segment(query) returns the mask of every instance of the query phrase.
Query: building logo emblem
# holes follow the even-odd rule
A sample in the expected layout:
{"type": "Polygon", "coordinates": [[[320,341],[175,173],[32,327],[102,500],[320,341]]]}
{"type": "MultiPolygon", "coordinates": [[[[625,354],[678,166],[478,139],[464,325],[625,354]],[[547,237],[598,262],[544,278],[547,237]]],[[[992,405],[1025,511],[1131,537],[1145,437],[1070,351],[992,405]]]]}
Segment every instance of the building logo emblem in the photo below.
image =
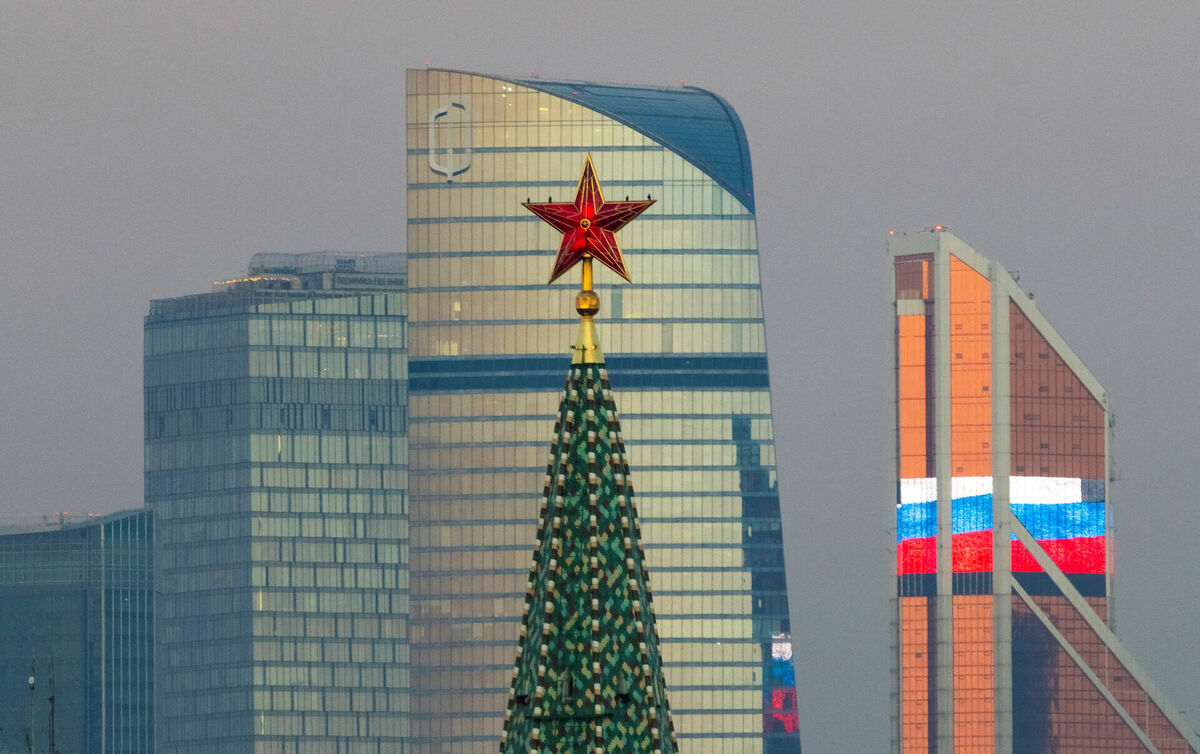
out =
{"type": "Polygon", "coordinates": [[[472,141],[468,106],[464,103],[456,100],[449,100],[443,107],[431,113],[429,120],[429,166],[434,173],[445,177],[447,182],[452,182],[456,176],[463,174],[469,169],[471,163],[472,141]]]}

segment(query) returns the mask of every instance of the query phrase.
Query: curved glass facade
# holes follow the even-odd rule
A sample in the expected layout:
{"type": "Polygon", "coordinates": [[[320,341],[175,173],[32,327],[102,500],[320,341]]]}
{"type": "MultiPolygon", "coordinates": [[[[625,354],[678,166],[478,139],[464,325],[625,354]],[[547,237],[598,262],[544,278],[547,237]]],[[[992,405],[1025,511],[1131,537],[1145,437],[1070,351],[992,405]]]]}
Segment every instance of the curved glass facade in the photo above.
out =
{"type": "Polygon", "coordinates": [[[708,92],[500,79],[454,71],[409,71],[407,100],[410,404],[412,727],[414,752],[495,752],[510,684],[548,441],[576,327],[571,276],[546,287],[559,237],[520,203],[571,198],[589,153],[608,199],[654,197],[655,205],[619,235],[635,284],[625,287],[606,271],[598,274],[600,338],[625,422],[662,642],[665,674],[681,749],[700,752],[795,752],[799,745],[749,160],[742,127],[728,105],[708,92]]]}

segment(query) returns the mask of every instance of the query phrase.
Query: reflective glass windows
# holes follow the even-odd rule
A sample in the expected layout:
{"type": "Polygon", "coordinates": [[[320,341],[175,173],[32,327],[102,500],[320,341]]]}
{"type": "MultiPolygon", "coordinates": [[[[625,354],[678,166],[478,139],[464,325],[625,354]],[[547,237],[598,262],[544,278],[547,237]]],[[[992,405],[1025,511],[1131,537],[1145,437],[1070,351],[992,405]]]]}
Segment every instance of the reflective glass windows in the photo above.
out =
{"type": "Polygon", "coordinates": [[[414,743],[423,751],[492,752],[497,745],[511,674],[548,440],[578,321],[571,302],[579,281],[573,274],[545,286],[560,237],[520,206],[522,202],[572,199],[587,154],[593,160],[607,200],[653,196],[657,204],[618,234],[635,284],[619,285],[604,269],[596,272],[601,309],[597,322],[631,460],[674,717],[681,745],[715,751],[795,750],[794,676],[784,671],[790,650],[754,219],[745,202],[673,149],[635,127],[587,106],[579,88],[555,89],[456,72],[410,71],[408,86],[409,249],[411,284],[413,555],[414,743]]]}
{"type": "MultiPolygon", "coordinates": [[[[1106,410],[1015,302],[1010,303],[1012,422],[1012,474],[1023,479],[1011,495],[1014,515],[1032,532],[1062,570],[1070,574],[1106,574],[1106,410]]],[[[1013,545],[1013,570],[1033,573],[1041,570],[1019,543],[1013,545]]]]}
{"type": "Polygon", "coordinates": [[[124,754],[144,754],[153,751],[153,597],[150,566],[153,525],[148,511],[128,511],[80,523],[61,522],[53,529],[0,534],[0,750],[27,750],[31,719],[35,747],[43,751],[50,739],[50,696],[54,697],[54,727],[56,747],[62,751],[106,751],[124,754]],[[31,675],[35,678],[32,693],[27,682],[31,675]]]}
{"type": "Polygon", "coordinates": [[[991,751],[1013,735],[1013,750],[1097,751],[1141,749],[1132,730],[1118,719],[1095,686],[1099,682],[1126,706],[1159,748],[1181,746],[1182,740],[1115,656],[1095,627],[1108,613],[1107,479],[1109,463],[1107,398],[1102,388],[1006,272],[939,228],[892,239],[896,323],[897,619],[896,738],[905,751],[932,751],[952,742],[957,751],[991,751]],[[997,521],[1025,528],[1086,600],[1089,610],[1072,603],[1013,533],[999,540],[993,530],[997,521]],[[1097,681],[1085,680],[1073,651],[1099,673],[1097,681]]]}
{"type": "Polygon", "coordinates": [[[155,510],[158,540],[160,692],[156,709],[160,752],[337,750],[339,740],[353,738],[361,752],[403,752],[408,735],[407,303],[402,284],[392,291],[355,291],[353,285],[379,286],[397,276],[386,271],[351,275],[360,258],[315,260],[296,254],[297,273],[310,284],[348,289],[268,290],[250,287],[153,303],[146,321],[146,501],[155,510]],[[328,274],[303,267],[328,263],[328,274]]]}

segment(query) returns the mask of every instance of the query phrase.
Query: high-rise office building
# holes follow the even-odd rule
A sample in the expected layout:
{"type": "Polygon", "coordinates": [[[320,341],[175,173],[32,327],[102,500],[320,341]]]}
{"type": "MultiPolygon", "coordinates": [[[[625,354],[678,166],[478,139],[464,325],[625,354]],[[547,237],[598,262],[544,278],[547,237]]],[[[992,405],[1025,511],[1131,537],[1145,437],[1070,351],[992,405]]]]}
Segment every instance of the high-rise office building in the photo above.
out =
{"type": "Polygon", "coordinates": [[[254,256],[248,275],[219,284],[214,292],[152,302],[145,324],[145,501],[156,516],[156,748],[157,752],[342,753],[404,752],[408,732],[408,604],[406,330],[405,264],[403,255],[322,254],[254,256]]]}
{"type": "Polygon", "coordinates": [[[799,748],[749,152],[743,127],[729,103],[706,90],[506,79],[446,70],[414,70],[407,79],[408,248],[410,280],[410,383],[413,750],[460,754],[494,752],[499,742],[538,511],[547,437],[570,359],[563,334],[572,330],[570,281],[542,286],[559,235],[520,206],[525,201],[571,200],[582,164],[590,153],[608,199],[653,197],[657,203],[620,234],[636,287],[620,288],[605,270],[596,272],[606,354],[636,479],[646,554],[653,576],[664,672],[680,749],[701,752],[794,752],[799,748]]]}
{"type": "Polygon", "coordinates": [[[1200,752],[1197,735],[1161,695],[1112,633],[1111,536],[1112,422],[1105,390],[1037,309],[1030,297],[1003,268],[940,228],[920,233],[893,236],[888,246],[894,267],[896,388],[897,554],[896,642],[894,649],[894,750],[905,752],[1200,752]]]}
{"type": "Polygon", "coordinates": [[[91,754],[146,754],[153,752],[152,595],[151,571],[152,523],[149,512],[139,509],[57,526],[0,532],[0,751],[51,751],[55,751],[91,754]]]}

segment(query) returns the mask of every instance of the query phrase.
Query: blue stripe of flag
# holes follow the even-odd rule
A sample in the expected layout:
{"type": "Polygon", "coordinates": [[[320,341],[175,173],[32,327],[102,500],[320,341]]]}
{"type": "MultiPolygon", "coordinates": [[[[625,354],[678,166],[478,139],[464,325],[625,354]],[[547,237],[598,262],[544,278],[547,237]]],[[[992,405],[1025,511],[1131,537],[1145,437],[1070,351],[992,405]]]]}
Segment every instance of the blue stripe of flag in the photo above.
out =
{"type": "Polygon", "coordinates": [[[1105,535],[1105,504],[1101,501],[1084,502],[1049,505],[1025,504],[1012,504],[1011,508],[1015,516],[1030,532],[1036,540],[1053,539],[1065,539],[1077,537],[1096,537],[1105,535]]]}
{"type": "MultiPolygon", "coordinates": [[[[1037,540],[1101,536],[1105,535],[1105,504],[1101,500],[1058,504],[1011,504],[1013,513],[1037,540]]],[[[988,530],[992,528],[992,495],[981,495],[955,499],[952,504],[953,517],[952,532],[956,534],[988,530]]],[[[897,512],[898,540],[936,536],[936,501],[901,505],[897,512]]]]}

